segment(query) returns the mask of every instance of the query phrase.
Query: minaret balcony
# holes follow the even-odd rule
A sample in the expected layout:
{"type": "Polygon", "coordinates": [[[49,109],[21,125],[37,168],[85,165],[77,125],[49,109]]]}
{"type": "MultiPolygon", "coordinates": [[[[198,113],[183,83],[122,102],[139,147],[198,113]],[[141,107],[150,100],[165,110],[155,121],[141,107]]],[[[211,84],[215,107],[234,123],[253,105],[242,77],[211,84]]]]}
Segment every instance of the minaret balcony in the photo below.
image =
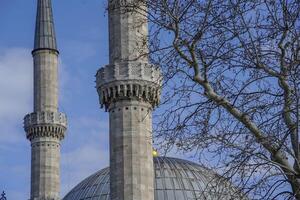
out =
{"type": "Polygon", "coordinates": [[[36,137],[55,137],[59,139],[60,140],[64,138],[64,134],[66,130],[67,124],[67,118],[65,114],[64,113],[47,111],[43,111],[41,112],[34,112],[25,116],[24,121],[24,128],[27,134],[27,138],[31,140],[32,139],[36,137]]]}
{"type": "Polygon", "coordinates": [[[154,109],[160,102],[160,95],[162,83],[162,76],[159,68],[154,65],[148,63],[138,62],[126,62],[122,63],[116,63],[113,65],[107,65],[97,71],[96,78],[97,90],[99,95],[99,99],[101,107],[105,107],[106,111],[108,109],[110,104],[117,101],[122,100],[136,100],[150,103],[154,109]]]}

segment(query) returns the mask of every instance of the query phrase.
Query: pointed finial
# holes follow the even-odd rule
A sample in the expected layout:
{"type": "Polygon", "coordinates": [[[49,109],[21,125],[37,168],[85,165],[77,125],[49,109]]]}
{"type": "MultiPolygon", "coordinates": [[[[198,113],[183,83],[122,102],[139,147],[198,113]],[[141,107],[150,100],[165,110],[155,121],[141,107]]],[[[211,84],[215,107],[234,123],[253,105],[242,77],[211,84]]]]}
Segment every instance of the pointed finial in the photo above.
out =
{"type": "Polygon", "coordinates": [[[37,9],[36,22],[35,33],[35,37],[34,48],[33,52],[38,50],[47,49],[56,51],[58,53],[57,47],[56,40],[54,25],[52,10],[52,5],[51,0],[38,0],[37,9]]]}

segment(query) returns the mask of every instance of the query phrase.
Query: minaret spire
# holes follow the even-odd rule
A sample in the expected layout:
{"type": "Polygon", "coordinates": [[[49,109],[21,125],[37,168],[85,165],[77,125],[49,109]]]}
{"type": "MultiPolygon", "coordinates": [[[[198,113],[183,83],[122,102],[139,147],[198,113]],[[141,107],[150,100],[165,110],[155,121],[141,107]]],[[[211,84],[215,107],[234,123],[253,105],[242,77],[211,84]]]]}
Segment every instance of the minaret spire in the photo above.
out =
{"type": "Polygon", "coordinates": [[[96,77],[97,86],[101,107],[105,107],[105,110],[109,112],[110,156],[110,192],[111,200],[154,200],[154,183],[152,147],[152,111],[159,103],[161,84],[161,77],[160,70],[148,62],[148,57],[147,36],[148,36],[146,8],[146,0],[108,0],[109,9],[109,44],[110,64],[98,70],[96,77]],[[125,7],[135,8],[129,12],[125,7]],[[133,6],[129,5],[134,2],[133,6]]]}
{"type": "Polygon", "coordinates": [[[53,16],[51,2],[51,0],[38,0],[37,11],[36,22],[35,33],[34,48],[33,52],[34,51],[42,49],[47,49],[57,51],[57,46],[55,32],[53,16]]]}
{"type": "Polygon", "coordinates": [[[37,8],[36,27],[34,47],[32,53],[34,65],[34,112],[25,116],[24,121],[24,127],[27,139],[31,142],[31,195],[30,200],[60,200],[59,190],[60,192],[60,142],[64,137],[67,125],[66,115],[58,111],[58,53],[56,42],[52,12],[51,0],[37,0],[37,8]]]}

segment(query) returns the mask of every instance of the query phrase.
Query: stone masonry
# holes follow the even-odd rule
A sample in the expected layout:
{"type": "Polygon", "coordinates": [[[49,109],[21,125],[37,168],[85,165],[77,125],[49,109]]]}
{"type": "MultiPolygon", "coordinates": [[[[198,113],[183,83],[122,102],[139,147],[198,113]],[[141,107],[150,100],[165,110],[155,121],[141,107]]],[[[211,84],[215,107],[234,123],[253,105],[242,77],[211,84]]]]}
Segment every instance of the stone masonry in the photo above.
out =
{"type": "Polygon", "coordinates": [[[109,0],[109,41],[110,64],[98,70],[96,77],[97,90],[99,95],[100,104],[109,114],[110,154],[110,182],[111,200],[154,200],[154,182],[152,148],[152,111],[159,103],[161,84],[161,77],[160,70],[155,66],[149,63],[147,55],[148,51],[147,42],[148,29],[147,28],[147,16],[139,11],[146,9],[143,1],[123,0],[109,0]],[[130,7],[133,2],[136,7],[130,11],[126,7],[130,7]]]}
{"type": "Polygon", "coordinates": [[[34,64],[34,112],[25,116],[24,121],[24,128],[26,132],[27,139],[31,141],[31,193],[30,200],[59,200],[60,182],[60,142],[64,137],[67,125],[66,115],[58,111],[58,57],[59,53],[57,49],[52,12],[51,0],[38,0],[34,49],[32,52],[34,64]]]}

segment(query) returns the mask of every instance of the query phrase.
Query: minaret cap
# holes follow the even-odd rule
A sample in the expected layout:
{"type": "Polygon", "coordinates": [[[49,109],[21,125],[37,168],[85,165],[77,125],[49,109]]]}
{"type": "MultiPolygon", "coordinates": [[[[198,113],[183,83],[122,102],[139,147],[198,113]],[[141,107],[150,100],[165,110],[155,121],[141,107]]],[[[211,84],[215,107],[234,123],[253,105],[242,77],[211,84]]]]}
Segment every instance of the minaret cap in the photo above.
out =
{"type": "Polygon", "coordinates": [[[43,49],[53,50],[57,52],[58,53],[57,47],[56,40],[54,25],[51,2],[51,0],[38,0],[37,9],[36,23],[35,36],[34,48],[33,52],[37,51],[38,50],[45,50],[43,49]]]}

